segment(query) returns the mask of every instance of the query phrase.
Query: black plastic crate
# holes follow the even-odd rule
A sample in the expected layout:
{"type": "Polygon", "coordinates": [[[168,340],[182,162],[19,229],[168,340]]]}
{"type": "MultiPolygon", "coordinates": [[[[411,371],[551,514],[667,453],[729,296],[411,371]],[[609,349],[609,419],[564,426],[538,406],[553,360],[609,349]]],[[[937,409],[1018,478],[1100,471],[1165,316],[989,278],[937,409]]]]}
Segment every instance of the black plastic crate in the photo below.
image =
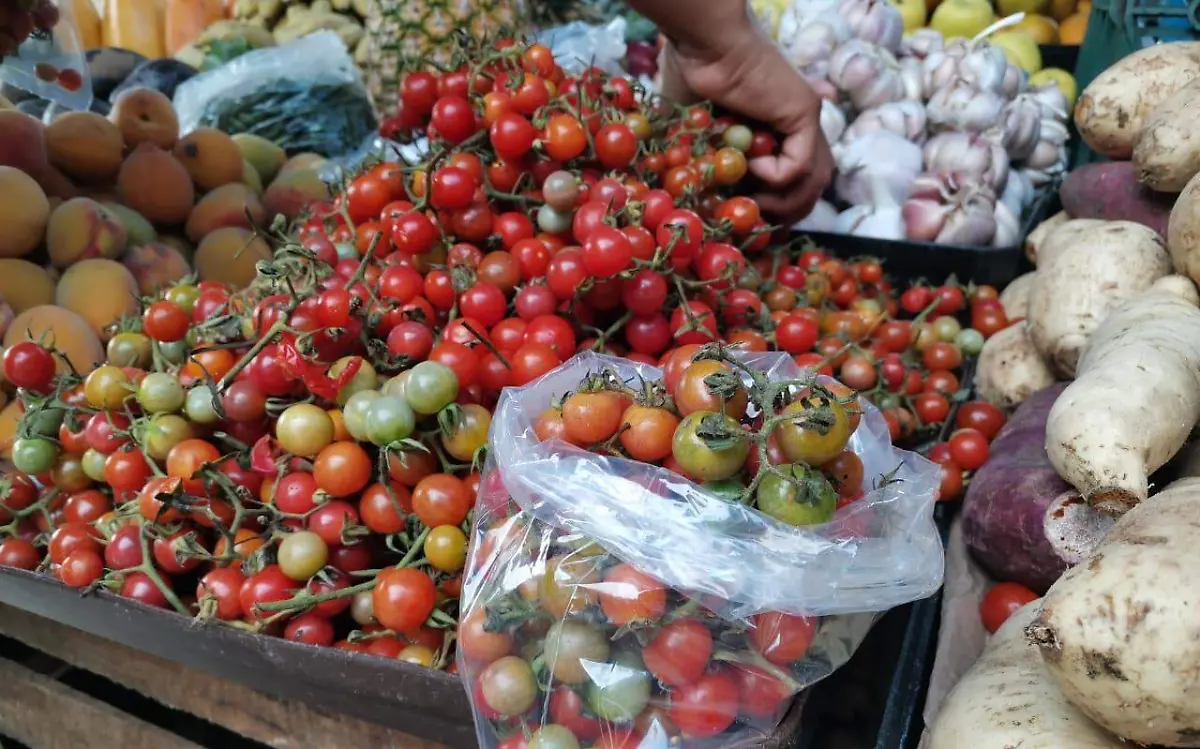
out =
{"type": "Polygon", "coordinates": [[[959,281],[1002,286],[1017,276],[1022,268],[1024,238],[1042,221],[1052,215],[1058,202],[1057,185],[1052,184],[1041,192],[1023,218],[1017,245],[1007,248],[976,247],[898,240],[885,240],[825,232],[806,232],[816,245],[845,258],[868,256],[880,258],[888,275],[899,280],[927,279],[941,281],[954,274],[959,281]]]}

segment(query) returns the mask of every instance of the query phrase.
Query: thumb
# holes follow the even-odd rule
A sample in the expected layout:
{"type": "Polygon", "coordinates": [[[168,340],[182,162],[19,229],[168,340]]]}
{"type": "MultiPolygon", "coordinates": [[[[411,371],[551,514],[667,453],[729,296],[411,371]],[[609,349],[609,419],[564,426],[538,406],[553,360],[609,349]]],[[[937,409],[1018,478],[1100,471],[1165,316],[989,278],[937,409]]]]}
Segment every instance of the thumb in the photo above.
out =
{"type": "Polygon", "coordinates": [[[664,45],[659,55],[659,90],[665,98],[683,104],[691,104],[695,97],[686,82],[672,43],[668,40],[664,45]]]}

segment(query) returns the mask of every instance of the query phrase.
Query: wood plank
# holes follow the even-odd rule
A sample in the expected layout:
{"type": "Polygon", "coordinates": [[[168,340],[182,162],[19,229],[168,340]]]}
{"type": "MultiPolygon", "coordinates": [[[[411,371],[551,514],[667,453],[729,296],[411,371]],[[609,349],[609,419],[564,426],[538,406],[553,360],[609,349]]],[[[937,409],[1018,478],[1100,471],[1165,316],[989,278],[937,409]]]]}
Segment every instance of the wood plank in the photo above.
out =
{"type": "Polygon", "coordinates": [[[116,746],[125,749],[202,749],[198,745],[127,714],[113,707],[74,690],[50,678],[6,660],[0,659],[0,731],[36,749],[111,749],[116,746]]]}
{"type": "Polygon", "coordinates": [[[324,714],[294,702],[281,701],[239,684],[227,681],[86,633],[0,603],[0,633],[81,669],[89,671],[136,691],[171,708],[193,714],[240,735],[278,749],[446,749],[444,745],[348,716],[324,714]]]}

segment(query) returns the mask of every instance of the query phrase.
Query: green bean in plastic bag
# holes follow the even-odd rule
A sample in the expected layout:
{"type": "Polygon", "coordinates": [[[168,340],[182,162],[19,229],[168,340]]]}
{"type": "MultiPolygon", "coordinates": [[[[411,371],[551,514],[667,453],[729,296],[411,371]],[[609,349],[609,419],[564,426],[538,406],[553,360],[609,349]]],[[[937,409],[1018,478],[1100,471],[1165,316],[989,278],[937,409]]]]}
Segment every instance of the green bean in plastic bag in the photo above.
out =
{"type": "Polygon", "coordinates": [[[229,133],[250,133],[273,141],[291,155],[302,152],[313,152],[333,158],[355,150],[367,139],[375,135],[378,127],[366,89],[349,53],[335,33],[324,30],[280,46],[250,51],[213,70],[192,78],[177,89],[174,102],[183,133],[199,127],[214,127],[229,133]]]}

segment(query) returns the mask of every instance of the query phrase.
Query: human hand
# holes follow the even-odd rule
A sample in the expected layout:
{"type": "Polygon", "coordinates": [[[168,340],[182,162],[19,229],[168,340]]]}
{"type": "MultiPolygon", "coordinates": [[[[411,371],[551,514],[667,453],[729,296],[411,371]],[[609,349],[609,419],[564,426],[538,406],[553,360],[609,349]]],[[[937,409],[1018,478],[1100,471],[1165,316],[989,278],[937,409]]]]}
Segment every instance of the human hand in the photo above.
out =
{"type": "Polygon", "coordinates": [[[784,137],[780,154],[750,160],[750,170],[762,183],[765,190],[754,197],[762,209],[789,225],[807,216],[831,180],[834,166],[832,155],[820,126],[821,99],[764,34],[748,21],[745,27],[729,30],[720,42],[700,47],[667,43],[662,52],[660,66],[664,96],[684,102],[698,98],[712,101],[732,111],[770,126],[784,137]]]}

